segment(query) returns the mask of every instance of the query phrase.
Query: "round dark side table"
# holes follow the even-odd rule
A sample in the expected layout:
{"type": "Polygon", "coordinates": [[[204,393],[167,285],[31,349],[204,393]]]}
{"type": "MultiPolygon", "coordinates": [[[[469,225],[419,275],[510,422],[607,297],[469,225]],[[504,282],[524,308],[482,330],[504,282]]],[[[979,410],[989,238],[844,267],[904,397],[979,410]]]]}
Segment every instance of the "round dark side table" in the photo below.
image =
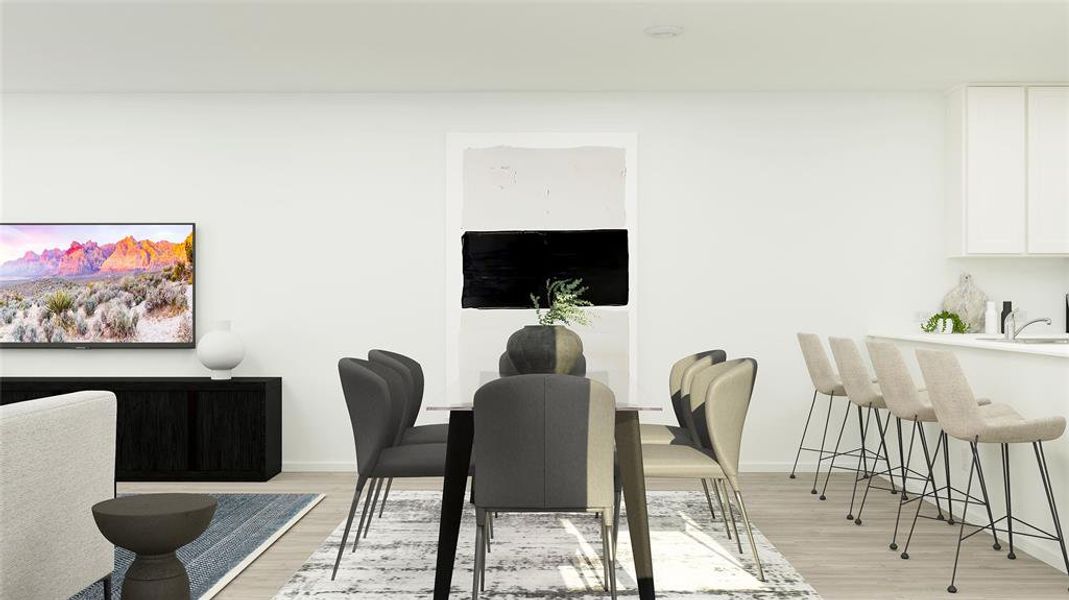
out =
{"type": "Polygon", "coordinates": [[[176,550],[198,538],[208,526],[217,506],[217,500],[212,496],[200,494],[165,493],[126,496],[103,501],[93,506],[92,510],[97,526],[104,536],[115,545],[128,549],[137,555],[125,575],[121,595],[124,600],[188,600],[190,596],[190,582],[185,567],[175,554],[176,550]]]}

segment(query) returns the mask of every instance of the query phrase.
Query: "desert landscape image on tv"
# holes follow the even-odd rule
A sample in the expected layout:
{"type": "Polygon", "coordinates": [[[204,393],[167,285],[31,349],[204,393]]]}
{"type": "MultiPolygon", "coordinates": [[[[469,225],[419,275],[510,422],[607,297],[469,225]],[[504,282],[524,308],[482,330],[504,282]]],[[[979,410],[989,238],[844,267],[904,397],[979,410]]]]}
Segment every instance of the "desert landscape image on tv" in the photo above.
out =
{"type": "Polygon", "coordinates": [[[7,346],[45,344],[160,344],[191,345],[193,341],[194,225],[175,224],[0,224],[0,342],[7,346]]]}

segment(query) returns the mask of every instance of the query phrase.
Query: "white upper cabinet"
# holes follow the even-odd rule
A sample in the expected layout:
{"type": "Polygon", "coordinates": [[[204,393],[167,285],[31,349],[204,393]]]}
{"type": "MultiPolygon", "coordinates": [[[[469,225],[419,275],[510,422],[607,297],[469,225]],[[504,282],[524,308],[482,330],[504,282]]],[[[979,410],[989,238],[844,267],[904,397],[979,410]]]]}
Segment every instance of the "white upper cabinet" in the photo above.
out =
{"type": "Polygon", "coordinates": [[[947,193],[948,252],[951,256],[994,255],[1069,254],[1069,86],[968,86],[951,93],[948,126],[948,165],[950,169],[947,193]]]}
{"type": "Polygon", "coordinates": [[[1028,233],[1027,252],[1032,253],[1056,253],[1069,254],[1069,87],[1029,87],[1028,92],[1028,146],[1027,213],[1028,233]]]}

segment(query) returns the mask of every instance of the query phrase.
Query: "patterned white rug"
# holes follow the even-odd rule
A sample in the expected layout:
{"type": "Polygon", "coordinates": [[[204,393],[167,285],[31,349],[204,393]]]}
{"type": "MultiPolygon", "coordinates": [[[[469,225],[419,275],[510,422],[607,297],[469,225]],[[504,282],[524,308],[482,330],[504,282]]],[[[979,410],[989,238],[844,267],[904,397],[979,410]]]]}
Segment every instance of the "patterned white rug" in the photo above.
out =
{"type": "MultiPolygon", "coordinates": [[[[725,536],[723,520],[711,521],[702,492],[650,492],[648,496],[652,549],[658,599],[817,599],[821,598],[758,530],[754,531],[767,580],[759,582],[740,518],[738,526],[743,536],[743,553],[725,536]]],[[[330,577],[344,525],[344,521],[280,591],[275,599],[426,599],[433,589],[439,510],[439,492],[392,492],[383,518],[373,521],[370,533],[353,554],[351,536],[335,582],[330,577]]],[[[594,515],[502,514],[495,521],[495,536],[487,562],[486,590],[481,597],[497,599],[516,598],[608,598],[603,586],[600,528],[594,515]]],[[[471,593],[474,520],[472,507],[467,505],[458,546],[452,589],[458,598],[469,598],[471,593]]],[[[617,580],[620,598],[638,597],[625,514],[621,518],[617,580]]]]}

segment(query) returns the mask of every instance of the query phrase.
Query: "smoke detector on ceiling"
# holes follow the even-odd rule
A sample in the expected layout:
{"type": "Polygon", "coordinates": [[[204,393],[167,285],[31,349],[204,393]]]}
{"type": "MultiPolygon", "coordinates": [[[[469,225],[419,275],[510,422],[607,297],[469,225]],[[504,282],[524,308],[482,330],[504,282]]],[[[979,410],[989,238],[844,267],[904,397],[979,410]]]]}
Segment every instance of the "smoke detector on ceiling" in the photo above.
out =
{"type": "Polygon", "coordinates": [[[643,31],[648,36],[655,39],[669,39],[679,37],[684,32],[684,28],[680,26],[669,25],[650,26],[643,31]]]}

